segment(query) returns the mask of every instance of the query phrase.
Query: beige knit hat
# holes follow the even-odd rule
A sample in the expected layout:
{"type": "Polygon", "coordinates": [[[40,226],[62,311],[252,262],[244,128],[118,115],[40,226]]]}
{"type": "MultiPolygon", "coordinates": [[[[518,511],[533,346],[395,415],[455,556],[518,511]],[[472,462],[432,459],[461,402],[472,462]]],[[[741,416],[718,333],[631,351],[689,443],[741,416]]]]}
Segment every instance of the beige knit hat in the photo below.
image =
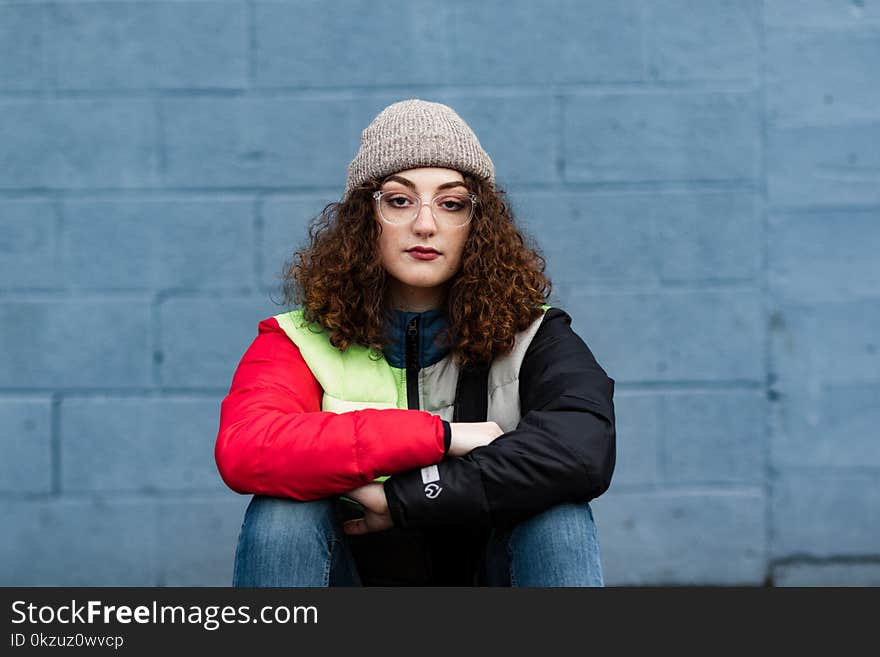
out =
{"type": "Polygon", "coordinates": [[[362,132],[359,151],[349,165],[344,198],[356,187],[373,177],[382,177],[398,171],[421,166],[435,166],[455,169],[495,183],[494,164],[482,147],[473,131],[455,111],[447,105],[413,98],[392,104],[383,109],[362,132]]]}

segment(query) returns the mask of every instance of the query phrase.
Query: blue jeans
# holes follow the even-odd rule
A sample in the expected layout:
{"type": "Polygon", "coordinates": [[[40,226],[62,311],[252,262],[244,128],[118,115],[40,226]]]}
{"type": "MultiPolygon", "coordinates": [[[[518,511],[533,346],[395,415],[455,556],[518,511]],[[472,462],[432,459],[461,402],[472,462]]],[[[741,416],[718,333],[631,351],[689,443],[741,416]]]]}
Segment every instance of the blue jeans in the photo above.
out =
{"type": "MultiPolygon", "coordinates": [[[[285,498],[254,496],[246,511],[236,551],[233,578],[233,587],[303,587],[360,586],[361,582],[352,552],[331,498],[305,502],[285,498]]],[[[548,587],[588,587],[603,586],[597,531],[589,503],[559,505],[526,520],[507,530],[493,530],[486,545],[485,580],[488,586],[548,587]]]]}

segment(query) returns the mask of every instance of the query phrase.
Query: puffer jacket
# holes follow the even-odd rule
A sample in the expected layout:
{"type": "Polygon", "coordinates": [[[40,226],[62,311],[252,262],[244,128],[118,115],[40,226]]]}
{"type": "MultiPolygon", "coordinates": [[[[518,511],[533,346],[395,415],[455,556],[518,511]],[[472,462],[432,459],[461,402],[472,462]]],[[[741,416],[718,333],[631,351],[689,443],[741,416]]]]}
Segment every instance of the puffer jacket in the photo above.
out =
{"type": "Polygon", "coordinates": [[[236,369],[228,395],[223,400],[214,457],[225,484],[237,492],[309,500],[336,496],[386,475],[384,486],[395,530],[357,538],[353,543],[391,548],[407,543],[432,553],[470,555],[451,565],[438,556],[427,568],[435,573],[419,583],[470,583],[479,559],[473,557],[491,529],[507,527],[560,503],[594,499],[609,488],[615,464],[614,382],[597,362],[587,345],[570,327],[571,318],[564,310],[544,306],[544,313],[517,336],[513,351],[497,359],[482,373],[484,396],[459,397],[465,374],[454,363],[450,350],[435,339],[447,323],[440,310],[417,313],[394,311],[387,328],[388,343],[380,359],[371,359],[366,348],[355,344],[344,353],[334,349],[319,325],[305,326],[300,309],[265,319],[236,369]],[[463,457],[448,456],[451,421],[495,420],[505,433],[488,446],[476,449],[463,457]]]}

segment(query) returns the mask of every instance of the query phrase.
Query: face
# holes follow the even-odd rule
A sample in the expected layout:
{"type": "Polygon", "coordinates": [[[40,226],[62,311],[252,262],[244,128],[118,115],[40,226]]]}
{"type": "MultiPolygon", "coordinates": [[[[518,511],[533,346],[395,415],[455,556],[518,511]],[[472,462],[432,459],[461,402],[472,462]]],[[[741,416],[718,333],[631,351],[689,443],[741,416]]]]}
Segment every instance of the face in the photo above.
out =
{"type": "Polygon", "coordinates": [[[384,221],[374,208],[374,218],[381,226],[379,245],[381,261],[388,274],[393,307],[418,312],[442,306],[448,282],[460,268],[462,255],[472,222],[460,227],[446,225],[435,220],[429,205],[441,185],[457,182],[462,184],[447,189],[454,193],[467,193],[462,174],[454,169],[426,167],[405,170],[386,177],[379,190],[404,191],[419,197],[424,202],[415,219],[408,223],[392,225],[384,221]],[[440,253],[431,259],[418,258],[412,247],[426,247],[440,253]]]}

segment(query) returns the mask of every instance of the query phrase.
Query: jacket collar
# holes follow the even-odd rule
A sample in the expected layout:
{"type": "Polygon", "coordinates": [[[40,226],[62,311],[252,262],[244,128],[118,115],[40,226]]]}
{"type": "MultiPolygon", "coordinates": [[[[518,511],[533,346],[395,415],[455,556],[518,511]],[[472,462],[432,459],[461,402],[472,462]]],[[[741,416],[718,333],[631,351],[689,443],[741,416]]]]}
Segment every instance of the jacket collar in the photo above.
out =
{"type": "Polygon", "coordinates": [[[418,368],[426,367],[443,359],[451,349],[448,345],[443,344],[439,335],[448,325],[448,320],[443,310],[429,310],[421,312],[414,312],[392,309],[386,317],[386,343],[384,354],[389,364],[398,368],[406,368],[407,329],[411,321],[415,319],[418,330],[417,353],[418,368]]]}

